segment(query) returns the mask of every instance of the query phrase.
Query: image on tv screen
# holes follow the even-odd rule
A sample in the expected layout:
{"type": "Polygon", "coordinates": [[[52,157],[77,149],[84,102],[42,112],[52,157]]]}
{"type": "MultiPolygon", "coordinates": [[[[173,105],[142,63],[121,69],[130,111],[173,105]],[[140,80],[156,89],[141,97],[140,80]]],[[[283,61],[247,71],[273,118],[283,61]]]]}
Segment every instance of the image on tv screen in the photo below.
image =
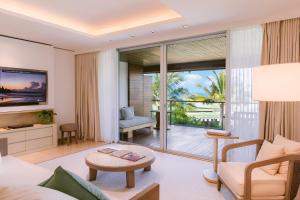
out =
{"type": "Polygon", "coordinates": [[[20,69],[4,68],[0,68],[0,106],[9,106],[26,105],[45,104],[47,100],[47,71],[29,70],[20,69]]]}

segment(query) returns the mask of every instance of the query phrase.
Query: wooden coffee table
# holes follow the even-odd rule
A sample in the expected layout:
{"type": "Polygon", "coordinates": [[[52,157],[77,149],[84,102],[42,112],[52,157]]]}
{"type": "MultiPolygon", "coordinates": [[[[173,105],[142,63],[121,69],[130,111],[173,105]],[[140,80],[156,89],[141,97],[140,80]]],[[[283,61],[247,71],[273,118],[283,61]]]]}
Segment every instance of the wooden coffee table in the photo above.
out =
{"type": "Polygon", "coordinates": [[[141,146],[133,145],[129,145],[114,144],[110,145],[106,145],[98,149],[111,148],[121,150],[128,150],[132,152],[140,154],[145,156],[145,157],[135,162],[112,156],[111,155],[98,152],[93,153],[87,156],[85,160],[89,168],[89,180],[91,181],[96,180],[97,171],[122,172],[126,172],[126,176],[127,188],[131,188],[135,187],[135,170],[140,169],[144,169],[144,171],[151,171],[151,164],[154,162],[155,158],[152,150],[141,146]]]}

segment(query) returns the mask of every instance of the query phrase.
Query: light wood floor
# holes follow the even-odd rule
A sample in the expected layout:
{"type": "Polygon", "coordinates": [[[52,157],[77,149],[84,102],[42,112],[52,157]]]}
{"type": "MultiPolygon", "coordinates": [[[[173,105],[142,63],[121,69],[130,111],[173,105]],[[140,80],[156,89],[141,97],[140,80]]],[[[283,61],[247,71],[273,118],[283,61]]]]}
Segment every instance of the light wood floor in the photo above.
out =
{"type": "Polygon", "coordinates": [[[57,147],[37,152],[20,156],[17,157],[21,159],[35,164],[43,162],[50,160],[67,155],[85,150],[91,148],[103,145],[105,143],[100,142],[86,141],[82,142],[80,142],[77,144],[73,143],[69,145],[65,144],[66,145],[61,145],[57,147]]]}
{"type": "MultiPolygon", "coordinates": [[[[195,127],[191,127],[175,125],[170,125],[167,134],[167,149],[190,154],[200,156],[206,158],[213,158],[213,150],[214,148],[212,140],[207,138],[205,134],[207,129],[195,127]]],[[[149,128],[145,128],[134,131],[133,138],[129,139],[124,138],[123,141],[130,142],[146,146],[155,147],[159,148],[160,142],[160,134],[159,130],[154,130],[152,134],[149,128]]],[[[221,151],[225,144],[224,140],[219,140],[219,156],[221,155],[221,151]]]]}
{"type": "MultiPolygon", "coordinates": [[[[168,149],[177,151],[196,155],[201,156],[205,158],[213,158],[213,141],[205,136],[206,130],[202,128],[179,126],[172,125],[168,131],[167,144],[168,149]]],[[[98,146],[105,144],[100,142],[85,141],[77,144],[73,143],[70,145],[64,145],[54,148],[30,154],[19,156],[19,158],[32,163],[39,163],[57,158],[63,156],[81,151],[98,146]]],[[[146,146],[155,147],[159,147],[160,143],[160,137],[159,130],[156,130],[152,133],[146,128],[134,132],[134,137],[131,139],[124,139],[126,141],[146,146]]],[[[220,140],[219,145],[219,150],[220,152],[225,144],[224,141],[220,140]]],[[[219,152],[219,156],[222,154],[219,152]]]]}

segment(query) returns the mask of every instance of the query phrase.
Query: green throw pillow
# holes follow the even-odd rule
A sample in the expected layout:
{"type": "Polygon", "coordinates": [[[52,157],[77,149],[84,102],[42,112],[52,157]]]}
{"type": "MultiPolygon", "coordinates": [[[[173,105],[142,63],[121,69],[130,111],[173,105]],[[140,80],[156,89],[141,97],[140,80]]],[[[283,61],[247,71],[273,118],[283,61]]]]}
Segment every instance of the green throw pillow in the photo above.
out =
{"type": "Polygon", "coordinates": [[[41,186],[53,189],[62,192],[80,200],[109,200],[98,188],[91,183],[85,180],[78,176],[73,173],[63,169],[60,165],[59,167],[57,167],[54,173],[50,178],[43,182],[38,185],[41,186]]]}

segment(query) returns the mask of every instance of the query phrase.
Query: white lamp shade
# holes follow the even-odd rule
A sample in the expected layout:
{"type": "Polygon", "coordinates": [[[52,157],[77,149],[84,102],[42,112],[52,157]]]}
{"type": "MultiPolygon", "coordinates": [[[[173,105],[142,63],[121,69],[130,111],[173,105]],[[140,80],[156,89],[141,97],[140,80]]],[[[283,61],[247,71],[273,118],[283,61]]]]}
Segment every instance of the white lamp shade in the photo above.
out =
{"type": "Polygon", "coordinates": [[[288,101],[292,102],[293,101],[300,101],[300,63],[287,63],[283,64],[279,64],[267,65],[260,66],[253,68],[253,99],[261,101],[275,101],[284,102],[288,101]]]}

